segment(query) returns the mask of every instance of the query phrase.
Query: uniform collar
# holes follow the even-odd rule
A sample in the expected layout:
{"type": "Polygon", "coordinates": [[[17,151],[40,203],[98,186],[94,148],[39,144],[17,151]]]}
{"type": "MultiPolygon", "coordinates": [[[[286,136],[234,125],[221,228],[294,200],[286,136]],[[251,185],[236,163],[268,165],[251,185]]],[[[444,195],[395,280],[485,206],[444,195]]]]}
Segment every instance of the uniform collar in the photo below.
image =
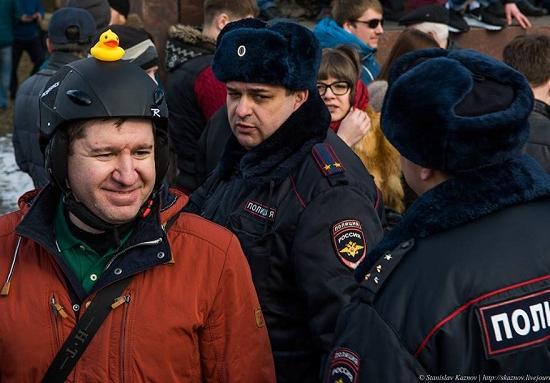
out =
{"type": "Polygon", "coordinates": [[[462,225],[503,209],[507,207],[550,196],[550,178],[530,156],[521,156],[500,164],[482,169],[461,174],[442,183],[420,196],[407,210],[401,220],[367,256],[366,260],[356,268],[355,276],[358,281],[362,281],[365,275],[379,258],[388,251],[392,250],[401,243],[410,239],[424,238],[462,225]]]}
{"type": "Polygon", "coordinates": [[[223,178],[227,178],[237,167],[241,176],[247,184],[254,186],[266,184],[272,181],[278,183],[288,176],[291,170],[298,166],[309,153],[314,145],[325,140],[330,121],[330,114],[320,97],[317,91],[310,91],[308,99],[297,111],[293,113],[273,135],[256,147],[248,151],[244,150],[232,134],[226,146],[219,165],[216,172],[223,178]]]}

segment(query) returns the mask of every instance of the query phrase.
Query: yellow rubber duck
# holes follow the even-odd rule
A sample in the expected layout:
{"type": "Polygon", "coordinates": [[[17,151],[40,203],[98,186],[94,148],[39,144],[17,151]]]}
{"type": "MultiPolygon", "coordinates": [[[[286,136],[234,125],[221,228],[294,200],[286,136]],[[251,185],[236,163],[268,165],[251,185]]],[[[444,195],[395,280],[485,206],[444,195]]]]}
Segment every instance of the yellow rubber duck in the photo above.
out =
{"type": "Polygon", "coordinates": [[[117,35],[109,29],[103,33],[102,33],[97,43],[91,48],[90,52],[93,57],[99,60],[104,61],[115,61],[120,60],[123,56],[125,52],[119,45],[119,39],[117,35]]]}

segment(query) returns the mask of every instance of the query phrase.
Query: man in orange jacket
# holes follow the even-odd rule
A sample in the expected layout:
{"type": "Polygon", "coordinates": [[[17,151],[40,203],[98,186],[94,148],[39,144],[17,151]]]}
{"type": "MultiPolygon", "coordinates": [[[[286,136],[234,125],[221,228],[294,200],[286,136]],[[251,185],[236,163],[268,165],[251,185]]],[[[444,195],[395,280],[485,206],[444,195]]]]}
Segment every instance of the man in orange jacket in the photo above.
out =
{"type": "Polygon", "coordinates": [[[41,130],[46,143],[46,167],[52,181],[45,189],[25,194],[20,200],[20,210],[0,218],[0,275],[5,280],[0,298],[0,382],[70,381],[91,382],[123,381],[196,382],[274,382],[274,375],[270,344],[248,265],[236,237],[227,230],[192,214],[179,212],[187,201],[186,196],[162,187],[168,163],[166,127],[167,109],[162,92],[141,68],[120,60],[108,63],[92,57],[71,63],[58,71],[49,82],[40,98],[41,130]],[[100,310],[106,311],[105,319],[98,320],[100,310]],[[103,298],[107,304],[100,307],[103,298]]]}

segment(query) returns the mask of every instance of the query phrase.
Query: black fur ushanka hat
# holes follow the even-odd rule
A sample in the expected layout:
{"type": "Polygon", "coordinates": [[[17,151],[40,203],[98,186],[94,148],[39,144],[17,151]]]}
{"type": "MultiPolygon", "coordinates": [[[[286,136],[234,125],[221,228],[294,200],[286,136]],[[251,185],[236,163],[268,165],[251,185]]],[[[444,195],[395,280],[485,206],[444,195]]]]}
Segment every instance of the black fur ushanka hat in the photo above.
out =
{"type": "Polygon", "coordinates": [[[421,166],[451,172],[468,171],[500,163],[519,155],[528,135],[528,118],[533,106],[533,94],[524,76],[498,60],[470,50],[447,51],[442,49],[433,48],[412,52],[402,56],[394,64],[390,72],[388,90],[383,104],[381,126],[387,138],[404,157],[421,166]]]}
{"type": "Polygon", "coordinates": [[[217,40],[217,47],[213,61],[212,68],[217,79],[223,82],[236,81],[277,85],[281,85],[291,90],[316,90],[316,79],[320,63],[321,53],[319,42],[310,30],[296,23],[279,21],[271,25],[260,20],[249,18],[230,23],[222,30],[217,40]]]}

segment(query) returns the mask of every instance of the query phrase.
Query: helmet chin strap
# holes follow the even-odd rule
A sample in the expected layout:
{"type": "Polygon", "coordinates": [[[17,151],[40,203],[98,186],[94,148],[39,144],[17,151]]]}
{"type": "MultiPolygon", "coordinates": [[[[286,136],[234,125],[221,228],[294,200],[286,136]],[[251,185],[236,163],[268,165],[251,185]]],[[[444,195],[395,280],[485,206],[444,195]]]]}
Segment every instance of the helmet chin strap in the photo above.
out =
{"type": "Polygon", "coordinates": [[[63,202],[68,211],[78,218],[81,221],[88,226],[100,231],[113,231],[118,226],[105,221],[97,216],[83,204],[75,200],[73,193],[64,193],[63,202]]]}
{"type": "MultiPolygon", "coordinates": [[[[114,231],[121,225],[117,225],[107,222],[96,215],[83,204],[77,201],[72,193],[70,192],[64,192],[63,202],[68,211],[78,218],[81,221],[88,226],[100,231],[114,231]]],[[[136,217],[137,218],[144,218],[149,215],[157,193],[154,191],[145,202],[140,209],[136,217]]]]}

